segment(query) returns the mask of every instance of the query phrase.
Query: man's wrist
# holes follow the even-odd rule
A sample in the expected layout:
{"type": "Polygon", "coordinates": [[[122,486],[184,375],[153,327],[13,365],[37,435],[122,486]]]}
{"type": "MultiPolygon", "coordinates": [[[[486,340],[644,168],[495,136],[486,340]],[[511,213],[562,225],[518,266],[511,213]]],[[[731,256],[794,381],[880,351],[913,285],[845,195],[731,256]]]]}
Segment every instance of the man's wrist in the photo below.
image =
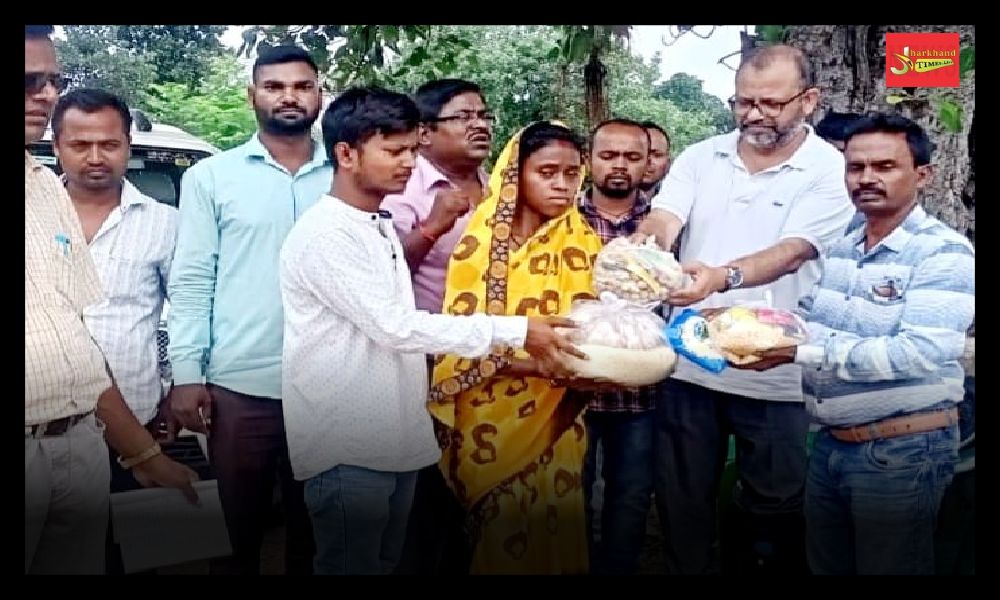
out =
{"type": "Polygon", "coordinates": [[[730,290],[727,279],[728,279],[728,266],[720,266],[713,269],[714,280],[713,291],[716,292],[723,293],[730,290]]]}
{"type": "Polygon", "coordinates": [[[121,467],[127,470],[147,462],[162,453],[162,450],[159,443],[154,442],[153,444],[141,452],[128,458],[123,457],[119,457],[118,461],[121,467]]]}

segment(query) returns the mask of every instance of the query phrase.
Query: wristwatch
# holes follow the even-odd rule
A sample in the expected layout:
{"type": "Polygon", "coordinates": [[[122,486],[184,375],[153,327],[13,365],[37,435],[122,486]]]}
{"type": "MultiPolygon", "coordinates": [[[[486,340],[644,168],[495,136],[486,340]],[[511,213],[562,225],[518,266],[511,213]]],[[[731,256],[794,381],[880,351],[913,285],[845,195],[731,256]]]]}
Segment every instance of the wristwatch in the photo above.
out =
{"type": "Polygon", "coordinates": [[[737,266],[726,266],[727,270],[723,292],[738,288],[743,285],[743,272],[741,268],[737,266]]]}

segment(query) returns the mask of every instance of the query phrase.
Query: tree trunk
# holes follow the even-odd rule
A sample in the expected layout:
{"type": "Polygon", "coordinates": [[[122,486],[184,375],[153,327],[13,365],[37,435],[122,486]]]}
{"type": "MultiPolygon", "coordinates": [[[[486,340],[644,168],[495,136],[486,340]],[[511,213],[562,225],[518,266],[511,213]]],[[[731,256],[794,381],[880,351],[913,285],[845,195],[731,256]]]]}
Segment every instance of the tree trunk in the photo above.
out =
{"type": "Polygon", "coordinates": [[[563,119],[567,118],[565,106],[565,102],[568,72],[569,65],[563,60],[558,67],[558,75],[554,81],[552,114],[558,119],[563,119]]]}
{"type": "Polygon", "coordinates": [[[893,89],[889,93],[908,95],[908,100],[892,106],[886,102],[885,69],[885,32],[959,32],[962,49],[975,44],[975,26],[837,26],[788,26],[786,36],[787,43],[803,50],[812,62],[818,86],[822,93],[820,108],[815,118],[820,119],[826,111],[849,112],[888,112],[902,114],[923,126],[936,146],[932,161],[935,167],[934,181],[922,191],[921,200],[927,211],[962,233],[975,243],[974,127],[975,97],[974,72],[963,79],[959,88],[923,88],[893,89]],[[960,133],[951,133],[940,123],[934,101],[946,93],[963,109],[962,129],[960,133]]]}
{"type": "Polygon", "coordinates": [[[589,61],[584,69],[585,92],[588,120],[591,129],[608,118],[608,110],[605,80],[607,71],[600,59],[598,48],[591,52],[589,61]]]}

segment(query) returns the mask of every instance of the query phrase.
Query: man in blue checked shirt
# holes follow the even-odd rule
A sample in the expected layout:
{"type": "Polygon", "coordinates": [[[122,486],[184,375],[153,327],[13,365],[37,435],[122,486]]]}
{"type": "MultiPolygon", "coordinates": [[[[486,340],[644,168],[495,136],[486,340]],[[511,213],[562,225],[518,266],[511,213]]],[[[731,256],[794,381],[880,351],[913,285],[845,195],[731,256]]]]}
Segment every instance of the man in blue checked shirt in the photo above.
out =
{"type": "Polygon", "coordinates": [[[932,144],[920,126],[900,116],[864,117],[848,129],[845,153],[847,186],[859,214],[824,259],[824,273],[815,291],[799,307],[811,330],[808,345],[773,351],[746,368],[761,370],[792,361],[802,365],[807,408],[822,427],[810,459],[805,502],[808,560],[814,574],[932,574],[934,570],[934,531],[941,499],[954,474],[959,438],[957,403],[963,400],[963,354],[966,332],[974,318],[974,249],[964,237],[925,212],[917,202],[917,192],[930,181],[932,144]]]}

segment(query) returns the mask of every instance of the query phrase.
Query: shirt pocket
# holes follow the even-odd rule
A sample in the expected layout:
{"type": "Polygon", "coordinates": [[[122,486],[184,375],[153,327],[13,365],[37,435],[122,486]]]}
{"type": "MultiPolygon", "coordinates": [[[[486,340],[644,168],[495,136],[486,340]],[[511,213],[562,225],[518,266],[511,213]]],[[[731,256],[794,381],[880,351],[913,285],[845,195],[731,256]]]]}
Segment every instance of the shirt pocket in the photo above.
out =
{"type": "Polygon", "coordinates": [[[100,268],[101,282],[108,300],[113,303],[120,303],[131,298],[149,293],[154,274],[153,264],[147,260],[128,258],[112,254],[107,256],[100,268]]]}
{"type": "Polygon", "coordinates": [[[52,285],[52,289],[60,299],[70,305],[75,305],[74,301],[77,296],[78,280],[75,271],[76,267],[73,255],[67,243],[53,239],[52,244],[51,257],[48,263],[49,274],[52,285]]]}
{"type": "Polygon", "coordinates": [[[910,278],[910,268],[881,268],[879,269],[862,270],[858,283],[861,292],[865,299],[878,306],[895,306],[904,304],[906,300],[906,294],[910,278]]]}

